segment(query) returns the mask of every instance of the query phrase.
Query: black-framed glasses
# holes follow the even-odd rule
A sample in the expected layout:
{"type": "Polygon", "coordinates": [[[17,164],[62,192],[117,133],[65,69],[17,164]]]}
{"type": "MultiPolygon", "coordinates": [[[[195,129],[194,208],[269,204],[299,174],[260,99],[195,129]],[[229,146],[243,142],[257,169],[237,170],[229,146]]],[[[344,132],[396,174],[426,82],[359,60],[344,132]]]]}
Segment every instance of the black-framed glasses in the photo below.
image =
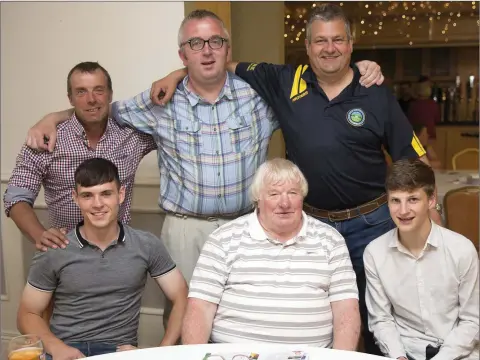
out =
{"type": "Polygon", "coordinates": [[[201,39],[203,38],[195,37],[190,39],[181,44],[182,46],[188,43],[191,49],[195,51],[199,51],[203,49],[205,45],[206,42],[212,50],[216,50],[222,48],[224,43],[229,41],[228,40],[228,39],[218,36],[213,36],[207,40],[201,39]]]}

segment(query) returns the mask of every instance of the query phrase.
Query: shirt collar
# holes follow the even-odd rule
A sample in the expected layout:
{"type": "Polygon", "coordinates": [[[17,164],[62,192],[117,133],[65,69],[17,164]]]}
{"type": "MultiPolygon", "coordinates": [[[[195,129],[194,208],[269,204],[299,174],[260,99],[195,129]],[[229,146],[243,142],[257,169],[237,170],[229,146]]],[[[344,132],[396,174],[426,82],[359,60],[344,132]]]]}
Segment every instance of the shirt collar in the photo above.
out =
{"type": "MultiPolygon", "coordinates": [[[[82,236],[80,231],[80,227],[84,225],[84,221],[83,220],[76,226],[75,231],[75,235],[77,240],[80,245],[81,249],[82,248],[91,244],[82,236]]],[[[115,244],[118,243],[124,243],[125,241],[125,235],[124,228],[121,222],[118,222],[119,227],[120,229],[118,237],[114,242],[115,244]]]]}
{"type": "MultiPolygon", "coordinates": [[[[351,83],[347,86],[348,90],[348,94],[350,97],[367,95],[365,87],[361,86],[359,82],[361,75],[359,70],[357,66],[353,63],[351,63],[350,66],[354,73],[354,75],[351,83]]],[[[309,66],[301,76],[307,83],[318,83],[317,78],[311,66],[309,66]]]]}
{"type": "MultiPolygon", "coordinates": [[[[192,91],[188,89],[189,76],[187,75],[183,80],[179,87],[179,89],[184,91],[191,106],[195,106],[200,102],[204,102],[202,98],[198,95],[192,91]]],[[[227,74],[225,83],[220,93],[216,102],[220,101],[224,97],[230,100],[234,99],[233,98],[232,90],[233,86],[232,82],[233,82],[232,76],[227,72],[225,73],[227,74]]]]}
{"type": "MultiPolygon", "coordinates": [[[[249,232],[252,239],[260,241],[269,239],[259,221],[258,218],[257,208],[255,211],[249,215],[248,224],[249,222],[249,232]]],[[[301,239],[306,237],[307,233],[307,225],[308,221],[306,213],[302,210],[302,218],[303,222],[300,230],[294,239],[301,239]]]]}
{"type": "MultiPolygon", "coordinates": [[[[431,229],[426,242],[424,249],[426,249],[428,245],[430,245],[436,248],[440,247],[439,246],[438,238],[437,234],[438,230],[438,225],[436,224],[431,220],[431,229]]],[[[400,248],[404,249],[404,246],[400,243],[399,239],[398,228],[395,228],[393,232],[392,231],[392,236],[389,243],[389,247],[394,248],[400,248]]]]}
{"type": "MultiPolygon", "coordinates": [[[[85,130],[82,124],[76,116],[75,112],[69,119],[69,123],[72,129],[74,134],[85,139],[86,139],[86,135],[85,130]]],[[[108,117],[107,121],[107,125],[104,132],[101,137],[100,140],[101,142],[110,129],[112,125],[112,119],[108,117]]]]}

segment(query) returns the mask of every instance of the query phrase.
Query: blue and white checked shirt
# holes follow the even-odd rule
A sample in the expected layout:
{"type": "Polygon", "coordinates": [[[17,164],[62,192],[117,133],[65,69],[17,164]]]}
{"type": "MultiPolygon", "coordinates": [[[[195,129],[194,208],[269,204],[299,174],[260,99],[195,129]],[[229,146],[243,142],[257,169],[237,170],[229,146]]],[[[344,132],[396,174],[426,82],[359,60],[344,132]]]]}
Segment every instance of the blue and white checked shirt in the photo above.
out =
{"type": "Polygon", "coordinates": [[[179,84],[171,101],[166,106],[157,106],[151,102],[149,89],[129,100],[116,102],[112,106],[113,117],[119,122],[131,126],[154,137],[158,147],[158,163],[160,171],[160,186],[159,205],[167,211],[184,214],[217,215],[233,215],[243,213],[253,208],[248,192],[253,177],[257,169],[266,159],[269,140],[272,134],[279,127],[271,109],[249,85],[232,73],[227,73],[226,83],[214,104],[208,103],[187,89],[188,76],[179,84]]]}

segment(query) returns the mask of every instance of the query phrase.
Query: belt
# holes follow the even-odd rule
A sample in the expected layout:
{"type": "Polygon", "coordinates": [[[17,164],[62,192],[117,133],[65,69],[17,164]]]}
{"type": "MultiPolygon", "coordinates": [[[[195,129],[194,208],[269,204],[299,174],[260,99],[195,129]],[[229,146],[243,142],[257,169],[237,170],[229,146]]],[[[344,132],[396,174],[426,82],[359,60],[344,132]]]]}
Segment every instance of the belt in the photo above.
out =
{"type": "Polygon", "coordinates": [[[229,220],[233,220],[237,218],[252,212],[252,210],[247,211],[242,213],[228,214],[209,215],[197,214],[183,214],[175,212],[173,212],[165,210],[166,213],[177,217],[185,219],[190,218],[195,218],[208,221],[215,221],[220,219],[229,220]]]}
{"type": "Polygon", "coordinates": [[[374,211],[387,202],[387,194],[384,193],[379,197],[371,201],[356,207],[344,210],[334,211],[329,211],[321,209],[318,209],[306,203],[304,203],[303,207],[305,212],[310,215],[321,218],[327,219],[331,221],[341,221],[350,219],[355,218],[359,216],[367,214],[374,211]]]}

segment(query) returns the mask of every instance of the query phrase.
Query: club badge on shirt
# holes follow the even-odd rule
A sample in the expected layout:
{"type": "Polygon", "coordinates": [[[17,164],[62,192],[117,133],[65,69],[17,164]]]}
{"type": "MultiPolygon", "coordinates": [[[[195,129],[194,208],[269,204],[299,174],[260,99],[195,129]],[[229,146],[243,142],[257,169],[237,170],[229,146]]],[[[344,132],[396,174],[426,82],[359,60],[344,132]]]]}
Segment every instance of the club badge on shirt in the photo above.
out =
{"type": "Polygon", "coordinates": [[[355,127],[359,127],[363,125],[365,122],[365,118],[366,118],[365,114],[363,110],[359,108],[355,108],[348,111],[346,117],[349,124],[355,127]]]}

